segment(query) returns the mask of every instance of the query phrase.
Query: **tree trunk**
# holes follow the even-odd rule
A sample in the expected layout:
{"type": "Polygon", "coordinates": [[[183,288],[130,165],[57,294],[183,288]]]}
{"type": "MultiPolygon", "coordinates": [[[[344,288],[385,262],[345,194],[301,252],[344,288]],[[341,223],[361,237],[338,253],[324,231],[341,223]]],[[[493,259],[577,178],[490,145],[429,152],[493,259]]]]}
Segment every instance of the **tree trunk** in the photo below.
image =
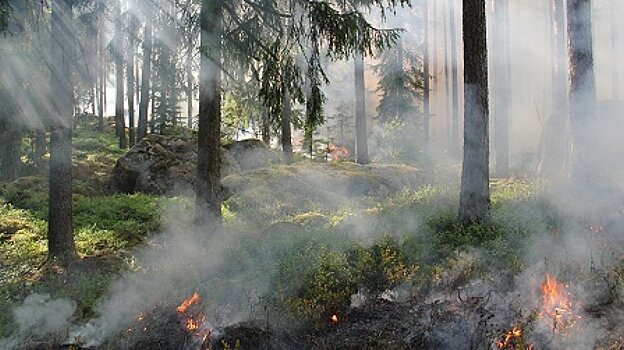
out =
{"type": "Polygon", "coordinates": [[[291,98],[289,89],[285,86],[284,90],[282,111],[281,126],[281,137],[282,149],[284,156],[284,160],[287,164],[292,162],[292,154],[291,131],[291,98]]]}
{"type": "Polygon", "coordinates": [[[139,110],[138,130],[137,135],[138,140],[142,140],[147,134],[148,114],[148,110],[150,99],[150,82],[151,72],[152,50],[152,23],[153,19],[151,13],[146,13],[146,21],[143,40],[143,61],[141,83],[141,92],[139,110]]]}
{"type": "Polygon", "coordinates": [[[429,0],[424,0],[423,5],[424,22],[423,26],[424,30],[423,37],[424,35],[423,70],[423,77],[424,83],[423,90],[423,141],[425,145],[429,145],[430,127],[429,123],[430,115],[430,71],[429,48],[429,0]]]}
{"type": "Polygon", "coordinates": [[[356,150],[356,162],[359,164],[366,164],[369,162],[368,155],[367,134],[366,117],[365,94],[364,67],[364,55],[357,53],[354,58],[355,100],[355,118],[356,140],[355,146],[356,150]]]}
{"type": "Polygon", "coordinates": [[[486,23],[485,0],[463,0],[463,20],[464,56],[464,92],[465,96],[464,111],[464,149],[460,196],[459,219],[462,224],[481,223],[486,219],[489,211],[489,170],[488,166],[489,154],[488,115],[488,85],[486,23]]]}
{"type": "Polygon", "coordinates": [[[508,4],[507,0],[492,1],[492,41],[491,45],[492,49],[492,73],[491,78],[493,102],[494,132],[496,175],[500,177],[507,177],[509,174],[509,104],[511,100],[509,63],[510,59],[508,42],[509,42],[508,4]]]}
{"type": "Polygon", "coordinates": [[[72,19],[72,0],[57,0],[52,3],[52,37],[57,39],[52,46],[51,51],[54,64],[52,69],[53,105],[56,116],[51,121],[49,176],[48,247],[48,259],[55,259],[62,265],[66,265],[77,258],[72,225],[72,119],[74,102],[73,91],[73,85],[71,81],[71,67],[74,62],[72,19]]]}
{"type": "MultiPolygon", "coordinates": [[[[187,127],[192,130],[193,124],[193,72],[192,68],[193,58],[193,40],[189,39],[188,44],[186,62],[187,88],[186,94],[187,96],[187,127]]],[[[189,35],[193,35],[190,32],[189,35]]]]}
{"type": "Polygon", "coordinates": [[[198,138],[198,155],[196,193],[196,222],[201,223],[213,223],[219,227],[221,223],[221,189],[220,176],[221,154],[220,136],[221,116],[221,39],[223,31],[223,0],[203,0],[200,13],[201,47],[207,50],[202,50],[200,65],[200,88],[198,138]],[[206,52],[211,52],[211,57],[207,56],[206,52]]]}
{"type": "Polygon", "coordinates": [[[128,115],[128,124],[129,146],[132,147],[136,144],[134,124],[135,126],[135,110],[134,106],[135,100],[134,101],[135,93],[135,60],[136,50],[135,48],[137,27],[136,18],[131,17],[128,32],[128,37],[127,82],[128,115]]]}
{"type": "Polygon", "coordinates": [[[268,146],[270,146],[271,137],[270,132],[270,122],[268,112],[266,107],[262,107],[262,139],[264,143],[268,146]]]}
{"type": "MultiPolygon", "coordinates": [[[[101,8],[98,17],[98,49],[99,53],[98,74],[99,78],[97,95],[98,93],[98,128],[102,131],[104,128],[104,107],[105,103],[106,75],[106,70],[105,66],[106,60],[105,56],[104,35],[104,12],[101,8]]],[[[103,4],[99,2],[98,6],[103,6],[103,4]]]]}
{"type": "Polygon", "coordinates": [[[451,82],[449,71],[450,73],[449,50],[448,17],[449,12],[448,9],[450,0],[446,0],[442,2],[443,6],[442,11],[443,35],[443,55],[444,63],[442,69],[443,69],[445,88],[445,93],[444,108],[448,129],[447,135],[449,152],[453,155],[454,149],[454,144],[453,117],[451,111],[451,96],[452,98],[450,82],[451,82]]]}
{"type": "Polygon", "coordinates": [[[572,165],[571,174],[572,178],[577,184],[584,185],[590,184],[592,172],[596,169],[597,156],[591,149],[591,137],[593,133],[596,101],[595,90],[595,82],[593,62],[591,9],[591,0],[567,0],[568,20],[568,44],[569,66],[570,98],[570,118],[573,144],[572,165]]]}
{"type": "Polygon", "coordinates": [[[116,75],[116,99],[115,103],[116,133],[119,139],[119,146],[122,150],[127,148],[127,141],[125,131],[124,99],[124,57],[123,42],[122,27],[121,12],[120,8],[121,4],[117,3],[118,8],[117,15],[115,22],[114,46],[116,75]]]}
{"type": "Polygon", "coordinates": [[[455,0],[449,0],[450,36],[451,60],[451,77],[452,99],[452,145],[454,154],[459,154],[459,104],[458,81],[458,69],[457,46],[456,35],[457,37],[456,19],[455,0]]]}
{"type": "Polygon", "coordinates": [[[4,116],[5,118],[3,134],[1,139],[3,144],[0,150],[2,154],[0,157],[1,161],[0,180],[5,181],[12,181],[20,177],[21,161],[22,128],[17,124],[15,119],[11,120],[15,116],[4,116]]]}

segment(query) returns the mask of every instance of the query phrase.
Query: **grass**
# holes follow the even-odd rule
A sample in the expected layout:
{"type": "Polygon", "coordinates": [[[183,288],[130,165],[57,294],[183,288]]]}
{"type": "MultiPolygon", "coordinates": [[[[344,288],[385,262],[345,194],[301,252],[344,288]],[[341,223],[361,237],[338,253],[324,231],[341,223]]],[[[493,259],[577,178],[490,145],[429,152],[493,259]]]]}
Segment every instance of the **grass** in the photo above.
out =
{"type": "MultiPolygon", "coordinates": [[[[416,289],[427,288],[457,264],[463,251],[478,248],[484,261],[466,273],[481,273],[483,269],[520,271],[523,266],[522,253],[523,241],[537,232],[556,229],[560,225],[557,214],[535,185],[527,183],[498,184],[492,188],[490,220],[482,224],[463,227],[456,222],[458,188],[448,185],[424,185],[420,188],[390,195],[362,196],[357,199],[336,200],[331,185],[320,194],[309,195],[301,189],[301,184],[309,186],[319,179],[315,176],[301,177],[295,164],[259,172],[259,179],[274,186],[253,186],[243,183],[244,194],[236,194],[223,204],[224,227],[246,238],[227,248],[224,274],[234,281],[269,284],[271,304],[282,312],[313,323],[348,308],[352,294],[362,290],[373,296],[400,285],[407,285],[416,289]],[[283,184],[276,178],[292,180],[283,184]],[[270,188],[282,190],[277,193],[270,188]]],[[[43,172],[0,186],[0,224],[0,308],[7,311],[33,291],[69,298],[77,303],[77,318],[90,317],[112,280],[132,266],[124,262],[132,248],[144,245],[149,234],[162,229],[162,213],[193,213],[193,200],[189,198],[162,198],[140,194],[133,195],[109,194],[106,190],[106,178],[120,153],[113,135],[79,128],[75,140],[74,165],[78,175],[75,182],[74,209],[74,226],[77,248],[80,254],[102,263],[73,273],[71,279],[52,278],[38,270],[46,257],[47,180],[43,172]]],[[[331,169],[345,172],[340,176],[355,176],[365,179],[366,174],[358,167],[337,162],[331,169]]],[[[0,338],[13,329],[10,311],[0,314],[0,338]]]]}

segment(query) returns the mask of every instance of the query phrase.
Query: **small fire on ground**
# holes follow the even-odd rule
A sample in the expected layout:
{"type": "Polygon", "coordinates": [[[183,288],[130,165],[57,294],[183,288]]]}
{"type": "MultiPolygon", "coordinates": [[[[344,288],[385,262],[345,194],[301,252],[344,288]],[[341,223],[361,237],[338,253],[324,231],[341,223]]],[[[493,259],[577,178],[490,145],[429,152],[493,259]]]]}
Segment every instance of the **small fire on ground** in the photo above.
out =
{"type": "Polygon", "coordinates": [[[182,325],[187,331],[191,335],[201,340],[202,344],[207,340],[211,333],[211,329],[206,321],[206,318],[203,312],[203,303],[198,293],[196,291],[192,296],[184,300],[176,309],[182,320],[182,325]]]}
{"type": "MultiPolygon", "coordinates": [[[[571,296],[566,285],[560,282],[552,275],[546,274],[543,282],[540,287],[541,299],[541,308],[536,312],[536,319],[547,323],[553,334],[563,335],[568,330],[573,327],[581,318],[574,310],[578,310],[578,306],[573,304],[571,296]]],[[[535,318],[531,317],[524,325],[516,324],[510,329],[506,331],[496,340],[495,344],[498,349],[509,350],[515,350],[519,349],[534,350],[536,346],[526,340],[526,333],[523,327],[529,325],[535,318]]]]}
{"type": "Polygon", "coordinates": [[[542,300],[542,307],[538,317],[547,320],[551,323],[553,333],[559,333],[574,326],[581,318],[579,315],[575,314],[569,291],[567,290],[567,286],[560,282],[552,275],[546,274],[545,279],[541,286],[542,300]]]}

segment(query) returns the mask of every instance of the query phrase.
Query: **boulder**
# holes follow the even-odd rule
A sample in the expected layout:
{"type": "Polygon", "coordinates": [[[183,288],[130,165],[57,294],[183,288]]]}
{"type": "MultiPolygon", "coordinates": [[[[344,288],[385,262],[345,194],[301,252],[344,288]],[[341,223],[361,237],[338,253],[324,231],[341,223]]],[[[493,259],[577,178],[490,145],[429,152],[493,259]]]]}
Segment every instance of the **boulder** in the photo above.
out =
{"type": "MultiPolygon", "coordinates": [[[[176,136],[168,136],[151,134],[139,142],[116,162],[111,178],[111,186],[113,190],[128,193],[140,192],[159,195],[176,193],[193,189],[196,173],[197,153],[195,143],[191,138],[176,136]]],[[[267,166],[279,162],[279,156],[258,140],[245,140],[233,143],[221,149],[221,175],[225,177],[231,174],[267,166]]]]}
{"type": "Polygon", "coordinates": [[[237,141],[224,146],[231,155],[236,160],[242,171],[248,171],[269,166],[275,164],[280,164],[281,160],[278,154],[270,149],[263,141],[255,139],[246,139],[248,140],[237,141]]]}

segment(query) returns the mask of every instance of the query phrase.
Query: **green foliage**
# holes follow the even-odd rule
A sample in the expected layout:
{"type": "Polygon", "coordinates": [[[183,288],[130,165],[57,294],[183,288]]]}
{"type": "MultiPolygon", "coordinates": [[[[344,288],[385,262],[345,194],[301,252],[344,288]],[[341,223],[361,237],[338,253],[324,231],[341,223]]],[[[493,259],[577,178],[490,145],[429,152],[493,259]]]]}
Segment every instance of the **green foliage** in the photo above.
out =
{"type": "Polygon", "coordinates": [[[118,238],[130,242],[134,244],[140,242],[148,233],[156,231],[160,228],[160,207],[158,199],[155,197],[142,194],[136,194],[132,195],[114,195],[94,197],[80,197],[76,199],[74,206],[74,227],[78,228],[91,227],[95,229],[113,231],[118,238]]]}

